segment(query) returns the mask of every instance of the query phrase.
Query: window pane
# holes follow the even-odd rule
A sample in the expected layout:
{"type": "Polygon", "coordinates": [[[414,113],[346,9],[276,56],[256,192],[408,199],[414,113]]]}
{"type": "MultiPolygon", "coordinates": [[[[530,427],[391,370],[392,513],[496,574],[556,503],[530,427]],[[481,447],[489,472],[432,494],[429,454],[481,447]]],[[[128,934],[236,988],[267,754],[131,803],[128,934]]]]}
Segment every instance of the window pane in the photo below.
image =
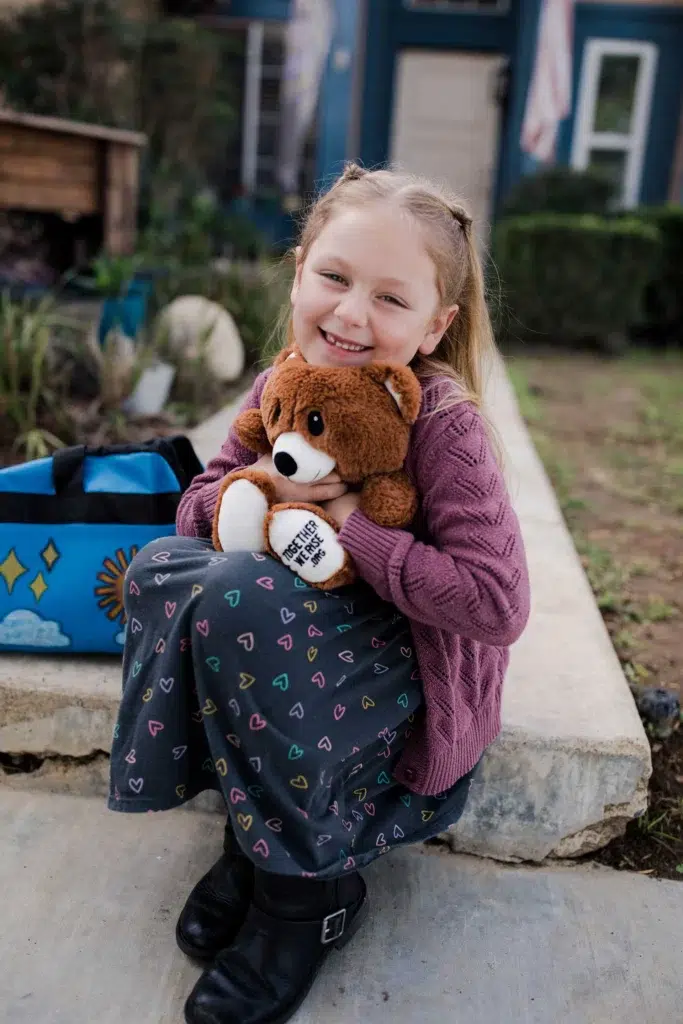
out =
{"type": "Polygon", "coordinates": [[[280,79],[264,79],[261,84],[261,111],[275,113],[280,111],[280,79]]]}
{"type": "Polygon", "coordinates": [[[623,194],[624,181],[628,154],[624,151],[592,149],[589,154],[589,167],[602,172],[615,186],[615,197],[620,198],[623,194]]]}
{"type": "Polygon", "coordinates": [[[263,157],[273,159],[277,156],[278,124],[264,124],[262,121],[259,127],[258,150],[258,154],[259,162],[263,157]]]}
{"type": "Polygon", "coordinates": [[[277,190],[277,184],[275,176],[275,170],[274,166],[262,165],[260,162],[257,171],[256,189],[257,193],[270,193],[277,190]]]}
{"type": "Polygon", "coordinates": [[[284,62],[285,55],[284,50],[284,28],[280,25],[270,25],[266,24],[264,36],[262,59],[262,64],[266,66],[281,66],[284,62]]]}
{"type": "Polygon", "coordinates": [[[594,130],[599,131],[625,133],[630,133],[640,59],[638,55],[606,55],[602,58],[595,113],[594,130]]]}

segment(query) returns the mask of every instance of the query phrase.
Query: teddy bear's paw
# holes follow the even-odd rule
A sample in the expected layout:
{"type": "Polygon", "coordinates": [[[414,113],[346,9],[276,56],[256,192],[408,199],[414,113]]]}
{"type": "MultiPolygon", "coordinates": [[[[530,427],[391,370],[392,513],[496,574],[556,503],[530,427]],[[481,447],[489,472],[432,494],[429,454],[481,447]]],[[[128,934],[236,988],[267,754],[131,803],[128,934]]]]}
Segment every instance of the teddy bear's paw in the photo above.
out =
{"type": "Polygon", "coordinates": [[[286,508],[279,511],[272,511],[269,517],[268,535],[271,548],[283,563],[307,582],[316,585],[324,584],[342,570],[348,561],[348,556],[339,541],[335,529],[325,520],[308,509],[296,508],[286,508]]]}
{"type": "Polygon", "coordinates": [[[246,551],[261,552],[266,550],[265,540],[264,523],[268,507],[267,497],[260,488],[247,479],[237,479],[228,486],[222,497],[216,525],[218,537],[222,551],[246,551]]]}

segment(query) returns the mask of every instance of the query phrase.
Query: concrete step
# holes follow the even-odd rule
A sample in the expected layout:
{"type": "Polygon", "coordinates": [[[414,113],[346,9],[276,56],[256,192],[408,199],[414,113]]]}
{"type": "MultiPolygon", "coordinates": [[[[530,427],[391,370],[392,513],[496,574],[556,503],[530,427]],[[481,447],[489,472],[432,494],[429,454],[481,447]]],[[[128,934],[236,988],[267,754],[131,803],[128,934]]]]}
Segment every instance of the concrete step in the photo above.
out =
{"type": "MultiPolygon", "coordinates": [[[[680,951],[683,947],[683,885],[599,868],[513,867],[424,847],[398,851],[379,859],[365,872],[372,909],[367,925],[343,951],[332,954],[293,1024],[387,1024],[444,1024],[659,1024],[681,1020],[680,951]]],[[[3,893],[3,926],[0,930],[0,1018],[7,1024],[173,1024],[182,1020],[182,1005],[200,973],[174,946],[175,920],[191,887],[220,851],[220,823],[215,815],[169,813],[128,816],[108,812],[101,801],[58,795],[20,794],[0,789],[0,889],[3,893]]]]}
{"type": "MultiPolygon", "coordinates": [[[[449,838],[454,849],[503,859],[540,861],[549,856],[571,857],[596,849],[623,830],[627,821],[644,810],[651,764],[649,744],[548,479],[520,416],[502,364],[496,364],[486,399],[492,420],[505,445],[507,475],[524,534],[532,580],[532,614],[526,633],[513,649],[504,696],[502,736],[488,749],[465,814],[449,838]]],[[[0,754],[9,755],[33,754],[38,760],[23,765],[38,768],[30,774],[2,774],[1,782],[12,788],[102,794],[106,791],[107,756],[120,693],[120,667],[117,660],[4,654],[0,660],[0,754]]],[[[235,406],[208,420],[195,434],[196,447],[205,461],[220,448],[235,406]]],[[[210,794],[200,806],[216,806],[210,794]]]]}

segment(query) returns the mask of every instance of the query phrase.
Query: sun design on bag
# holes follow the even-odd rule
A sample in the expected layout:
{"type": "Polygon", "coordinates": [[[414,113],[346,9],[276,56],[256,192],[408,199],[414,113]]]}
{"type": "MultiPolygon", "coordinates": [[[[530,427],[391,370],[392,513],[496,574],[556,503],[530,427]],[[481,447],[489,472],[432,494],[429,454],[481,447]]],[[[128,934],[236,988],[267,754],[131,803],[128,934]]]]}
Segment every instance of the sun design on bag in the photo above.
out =
{"type": "Polygon", "coordinates": [[[97,578],[103,585],[95,588],[95,596],[99,598],[98,606],[104,610],[108,618],[113,621],[119,619],[122,625],[126,622],[123,593],[124,578],[128,567],[139,550],[138,546],[131,546],[128,556],[121,547],[115,552],[114,560],[109,557],[105,558],[103,564],[105,571],[97,573],[97,578]]]}

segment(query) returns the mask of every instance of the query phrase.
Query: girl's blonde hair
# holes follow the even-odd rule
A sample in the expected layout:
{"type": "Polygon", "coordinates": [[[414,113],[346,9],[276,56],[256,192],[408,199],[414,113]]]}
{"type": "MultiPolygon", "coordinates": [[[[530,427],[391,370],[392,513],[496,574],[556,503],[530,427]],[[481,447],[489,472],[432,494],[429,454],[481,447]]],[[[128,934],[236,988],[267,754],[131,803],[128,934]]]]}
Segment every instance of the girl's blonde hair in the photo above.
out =
{"type": "MultiPolygon", "coordinates": [[[[485,370],[495,351],[495,340],[485,298],[484,278],[470,216],[453,194],[425,179],[396,170],[366,170],[354,163],[349,163],[330,189],[314,202],[307,214],[300,237],[300,258],[305,259],[314,241],[334,215],[344,209],[380,201],[394,201],[424,225],[426,248],[436,267],[438,287],[442,306],[459,305],[459,310],[431,356],[418,355],[410,366],[422,379],[440,376],[450,377],[457,386],[449,401],[471,401],[481,407],[485,370]]],[[[286,343],[291,344],[294,340],[290,311],[286,331],[286,343]]]]}

